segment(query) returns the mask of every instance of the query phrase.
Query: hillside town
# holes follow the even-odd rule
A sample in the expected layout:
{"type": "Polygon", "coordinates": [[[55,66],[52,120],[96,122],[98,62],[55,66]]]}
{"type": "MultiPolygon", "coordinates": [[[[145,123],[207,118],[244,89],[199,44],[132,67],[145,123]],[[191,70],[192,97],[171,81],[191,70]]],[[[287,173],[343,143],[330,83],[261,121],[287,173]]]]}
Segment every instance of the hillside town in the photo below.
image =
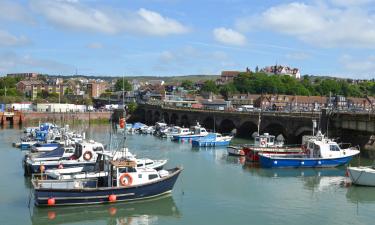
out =
{"type": "MultiPolygon", "coordinates": [[[[309,95],[278,93],[272,90],[277,88],[270,89],[272,93],[263,90],[259,93],[252,93],[244,91],[226,91],[218,90],[217,87],[224,88],[233,84],[244,76],[254,73],[247,67],[245,71],[222,71],[220,76],[215,80],[202,80],[194,81],[184,80],[180,81],[148,80],[140,80],[129,77],[124,78],[90,79],[84,76],[74,76],[70,78],[64,78],[64,76],[51,76],[34,73],[16,73],[8,74],[4,77],[1,89],[3,97],[0,102],[0,111],[26,111],[49,112],[79,112],[117,109],[125,103],[140,103],[157,104],[172,107],[183,107],[199,109],[237,111],[281,111],[285,112],[300,111],[319,111],[323,108],[329,108],[337,110],[345,110],[355,112],[365,112],[372,111],[375,106],[375,97],[367,94],[361,97],[341,95],[330,90],[324,95],[309,95]],[[6,86],[6,79],[16,81],[13,87],[6,86]],[[6,96],[19,96],[9,103],[6,96]]],[[[288,82],[305,82],[306,77],[302,79],[299,69],[286,66],[275,65],[266,67],[261,69],[255,68],[255,74],[263,73],[262,77],[290,77],[288,82]]],[[[351,83],[361,82],[355,80],[351,83]]]]}

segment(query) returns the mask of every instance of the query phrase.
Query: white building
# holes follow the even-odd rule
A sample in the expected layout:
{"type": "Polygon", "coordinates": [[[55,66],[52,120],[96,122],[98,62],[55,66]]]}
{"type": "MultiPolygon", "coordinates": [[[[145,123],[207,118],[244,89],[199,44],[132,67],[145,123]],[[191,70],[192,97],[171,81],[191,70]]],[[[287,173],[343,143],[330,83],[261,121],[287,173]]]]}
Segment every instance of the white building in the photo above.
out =
{"type": "Polygon", "coordinates": [[[22,102],[20,103],[12,103],[7,105],[7,108],[19,111],[32,111],[33,109],[33,107],[32,102],[22,102]]]}
{"type": "Polygon", "coordinates": [[[297,79],[300,79],[301,77],[300,70],[297,68],[292,68],[288,66],[276,65],[274,66],[269,66],[262,69],[261,68],[261,72],[264,72],[270,75],[288,75],[293,77],[297,79]]]}
{"type": "Polygon", "coordinates": [[[38,103],[36,106],[36,111],[39,112],[83,112],[87,111],[87,106],[85,105],[66,104],[50,103],[38,103]]]}

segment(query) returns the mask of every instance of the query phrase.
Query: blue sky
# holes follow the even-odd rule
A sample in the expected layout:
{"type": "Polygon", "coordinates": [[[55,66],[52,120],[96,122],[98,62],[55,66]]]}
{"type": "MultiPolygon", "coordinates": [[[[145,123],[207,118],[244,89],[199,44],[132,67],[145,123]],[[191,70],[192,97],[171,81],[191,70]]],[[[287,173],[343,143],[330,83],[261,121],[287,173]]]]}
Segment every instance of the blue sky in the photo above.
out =
{"type": "Polygon", "coordinates": [[[159,76],[201,74],[218,74],[223,70],[242,70],[277,64],[287,65],[300,68],[302,74],[308,74],[370,79],[375,78],[375,0],[313,0],[309,1],[239,0],[72,0],[0,0],[0,74],[15,72],[34,72],[54,74],[74,74],[77,69],[78,74],[97,75],[155,75],[159,76]]]}

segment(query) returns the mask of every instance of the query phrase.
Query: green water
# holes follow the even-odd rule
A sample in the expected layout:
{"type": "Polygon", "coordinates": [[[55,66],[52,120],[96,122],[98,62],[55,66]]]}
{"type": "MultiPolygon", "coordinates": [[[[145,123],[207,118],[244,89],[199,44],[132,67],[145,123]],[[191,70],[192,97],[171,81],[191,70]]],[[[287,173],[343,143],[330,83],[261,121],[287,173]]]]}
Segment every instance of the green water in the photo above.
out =
{"type": "MultiPolygon", "coordinates": [[[[0,165],[2,169],[0,176],[0,224],[136,224],[140,225],[173,224],[286,224],[290,225],[299,224],[338,224],[374,224],[373,220],[375,209],[375,188],[355,187],[346,187],[342,184],[344,180],[345,168],[319,170],[307,169],[302,170],[290,169],[262,169],[255,165],[243,165],[243,161],[238,158],[227,156],[225,148],[209,149],[192,149],[189,143],[175,143],[150,136],[133,135],[127,137],[127,143],[131,151],[140,157],[161,158],[168,158],[169,162],[166,167],[172,167],[176,165],[182,165],[185,169],[176,184],[172,195],[163,198],[145,202],[75,207],[35,208],[32,203],[28,206],[30,191],[30,179],[24,178],[21,163],[23,152],[11,146],[12,142],[17,140],[22,132],[16,129],[2,129],[0,133],[0,165]]],[[[108,143],[108,129],[104,126],[93,126],[88,133],[91,138],[108,143]]]]}

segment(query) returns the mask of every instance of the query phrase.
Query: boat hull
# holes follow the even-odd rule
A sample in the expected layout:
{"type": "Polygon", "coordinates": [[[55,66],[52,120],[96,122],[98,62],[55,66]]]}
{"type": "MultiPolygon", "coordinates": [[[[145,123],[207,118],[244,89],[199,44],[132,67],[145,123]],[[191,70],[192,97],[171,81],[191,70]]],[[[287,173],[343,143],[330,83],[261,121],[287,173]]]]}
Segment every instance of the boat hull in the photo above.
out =
{"type": "Polygon", "coordinates": [[[243,150],[246,154],[246,160],[248,161],[255,162],[259,162],[260,156],[259,158],[259,153],[270,154],[281,154],[286,155],[299,153],[303,152],[301,148],[281,148],[283,147],[277,148],[262,147],[258,147],[256,148],[247,148],[246,147],[247,151],[243,150]]]}
{"type": "Polygon", "coordinates": [[[348,167],[348,174],[353,184],[363,186],[375,186],[375,169],[374,169],[371,167],[348,167]]]}
{"type": "Polygon", "coordinates": [[[192,146],[195,147],[207,147],[224,146],[228,146],[230,142],[230,140],[226,141],[205,141],[193,140],[192,142],[192,146]]]}
{"type": "Polygon", "coordinates": [[[334,167],[347,164],[354,157],[352,156],[351,156],[336,158],[323,159],[319,158],[285,158],[277,157],[277,154],[275,157],[262,154],[260,154],[260,165],[265,168],[315,168],[330,167],[334,167]]]}
{"type": "Polygon", "coordinates": [[[55,201],[54,205],[68,205],[91,204],[97,204],[110,203],[109,196],[112,195],[116,195],[116,202],[132,201],[137,200],[141,200],[160,196],[171,192],[176,181],[182,169],[178,169],[168,176],[160,180],[142,185],[123,187],[114,187],[73,189],[60,189],[38,188],[38,184],[33,184],[34,186],[35,206],[48,206],[48,199],[53,198],[55,201]]]}
{"type": "Polygon", "coordinates": [[[233,146],[229,146],[228,145],[227,150],[228,155],[235,156],[244,156],[247,154],[239,147],[233,146]]]}

